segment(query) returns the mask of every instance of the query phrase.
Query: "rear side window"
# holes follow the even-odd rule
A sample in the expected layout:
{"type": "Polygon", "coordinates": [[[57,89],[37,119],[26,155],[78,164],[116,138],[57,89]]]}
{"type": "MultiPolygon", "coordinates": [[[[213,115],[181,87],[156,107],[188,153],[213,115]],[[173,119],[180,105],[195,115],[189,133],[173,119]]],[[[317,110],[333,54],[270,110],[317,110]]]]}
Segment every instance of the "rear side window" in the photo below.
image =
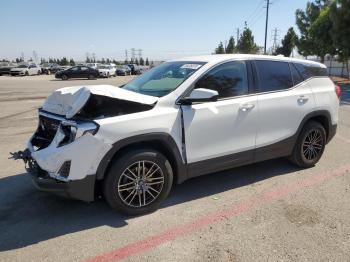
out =
{"type": "Polygon", "coordinates": [[[316,65],[305,64],[297,63],[293,63],[299,73],[301,74],[304,79],[305,80],[312,77],[325,76],[327,76],[327,69],[325,68],[320,67],[316,65]]]}
{"type": "Polygon", "coordinates": [[[295,67],[296,66],[292,63],[290,63],[290,67],[292,75],[294,86],[299,84],[300,83],[304,81],[304,78],[302,76],[295,67]]]}
{"type": "Polygon", "coordinates": [[[288,62],[257,60],[259,61],[255,61],[257,69],[259,78],[259,82],[260,92],[266,92],[282,90],[290,88],[293,86],[293,83],[289,66],[288,62]]]}
{"type": "Polygon", "coordinates": [[[238,96],[243,95],[248,93],[248,81],[246,63],[243,61],[235,61],[233,62],[229,62],[218,66],[210,71],[201,78],[195,85],[195,89],[200,88],[204,88],[214,90],[218,92],[220,98],[225,98],[238,96]]]}

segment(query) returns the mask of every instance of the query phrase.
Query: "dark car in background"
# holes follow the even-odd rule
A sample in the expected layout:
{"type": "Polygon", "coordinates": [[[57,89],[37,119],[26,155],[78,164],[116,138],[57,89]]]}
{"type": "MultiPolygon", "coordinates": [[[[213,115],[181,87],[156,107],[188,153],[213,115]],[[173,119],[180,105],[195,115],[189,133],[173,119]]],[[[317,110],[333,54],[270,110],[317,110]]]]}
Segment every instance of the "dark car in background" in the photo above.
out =
{"type": "Polygon", "coordinates": [[[126,76],[127,75],[131,75],[131,70],[129,66],[125,65],[118,65],[116,71],[116,75],[126,76]]]}
{"type": "Polygon", "coordinates": [[[46,64],[42,64],[41,66],[42,72],[43,74],[47,74],[48,75],[58,73],[56,72],[60,71],[64,69],[59,65],[54,63],[48,63],[46,64]]]}
{"type": "Polygon", "coordinates": [[[18,65],[10,62],[1,62],[0,65],[0,76],[3,75],[7,74],[8,76],[10,73],[11,69],[17,66],[18,65]]]}
{"type": "Polygon", "coordinates": [[[139,65],[133,64],[127,64],[127,65],[131,70],[131,74],[133,75],[137,75],[141,74],[141,72],[138,66],[139,65]]]}
{"type": "Polygon", "coordinates": [[[85,66],[76,66],[60,71],[55,74],[55,78],[65,80],[73,78],[82,78],[95,79],[99,77],[99,71],[95,69],[85,66]]]}

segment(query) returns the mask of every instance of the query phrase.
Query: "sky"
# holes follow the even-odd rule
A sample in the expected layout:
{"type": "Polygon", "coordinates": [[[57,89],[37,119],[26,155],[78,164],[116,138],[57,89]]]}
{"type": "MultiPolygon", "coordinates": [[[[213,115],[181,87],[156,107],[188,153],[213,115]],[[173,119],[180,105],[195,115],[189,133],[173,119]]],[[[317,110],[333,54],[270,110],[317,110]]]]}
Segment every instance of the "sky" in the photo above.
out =
{"type": "MultiPolygon", "coordinates": [[[[131,48],[142,49],[142,56],[151,60],[164,60],[187,56],[211,54],[220,41],[224,42],[232,35],[236,38],[236,27],[242,31],[245,20],[252,31],[258,45],[263,46],[265,25],[266,1],[262,0],[136,0],[129,1],[125,0],[62,0],[58,1],[40,0],[13,0],[1,2],[0,9],[1,18],[0,37],[0,58],[14,59],[21,56],[22,51],[26,59],[33,57],[33,50],[42,58],[65,56],[77,60],[83,60],[87,54],[95,53],[97,58],[106,57],[119,60],[125,60],[125,49],[130,57],[131,48]]],[[[295,10],[299,8],[305,9],[307,0],[271,0],[269,20],[267,47],[271,46],[273,42],[273,31],[276,27],[280,41],[290,26],[295,26],[295,10]]]]}

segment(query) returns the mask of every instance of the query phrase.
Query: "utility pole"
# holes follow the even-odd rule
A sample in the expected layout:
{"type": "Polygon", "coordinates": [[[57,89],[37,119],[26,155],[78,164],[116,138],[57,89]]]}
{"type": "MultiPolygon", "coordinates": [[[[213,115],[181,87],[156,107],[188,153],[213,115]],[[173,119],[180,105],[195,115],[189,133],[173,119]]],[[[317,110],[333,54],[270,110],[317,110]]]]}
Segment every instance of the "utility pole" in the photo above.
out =
{"type": "Polygon", "coordinates": [[[266,18],[265,33],[264,49],[264,54],[266,54],[266,50],[267,36],[268,22],[269,10],[270,0],[266,0],[267,3],[266,8],[266,18]]]}

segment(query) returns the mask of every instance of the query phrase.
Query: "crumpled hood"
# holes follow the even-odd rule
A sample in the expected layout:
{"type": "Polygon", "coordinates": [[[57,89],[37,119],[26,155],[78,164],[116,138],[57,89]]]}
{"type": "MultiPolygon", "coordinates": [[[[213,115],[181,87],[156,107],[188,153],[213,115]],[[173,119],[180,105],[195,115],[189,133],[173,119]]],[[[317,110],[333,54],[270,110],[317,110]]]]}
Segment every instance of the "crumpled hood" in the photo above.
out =
{"type": "Polygon", "coordinates": [[[142,104],[151,105],[158,101],[158,97],[149,96],[130,91],[110,85],[92,85],[88,86],[83,86],[67,87],[59,89],[55,91],[46,99],[42,108],[44,110],[55,114],[62,115],[69,119],[79,112],[86,103],[92,94],[114,98],[121,100],[131,101],[142,104]]]}

